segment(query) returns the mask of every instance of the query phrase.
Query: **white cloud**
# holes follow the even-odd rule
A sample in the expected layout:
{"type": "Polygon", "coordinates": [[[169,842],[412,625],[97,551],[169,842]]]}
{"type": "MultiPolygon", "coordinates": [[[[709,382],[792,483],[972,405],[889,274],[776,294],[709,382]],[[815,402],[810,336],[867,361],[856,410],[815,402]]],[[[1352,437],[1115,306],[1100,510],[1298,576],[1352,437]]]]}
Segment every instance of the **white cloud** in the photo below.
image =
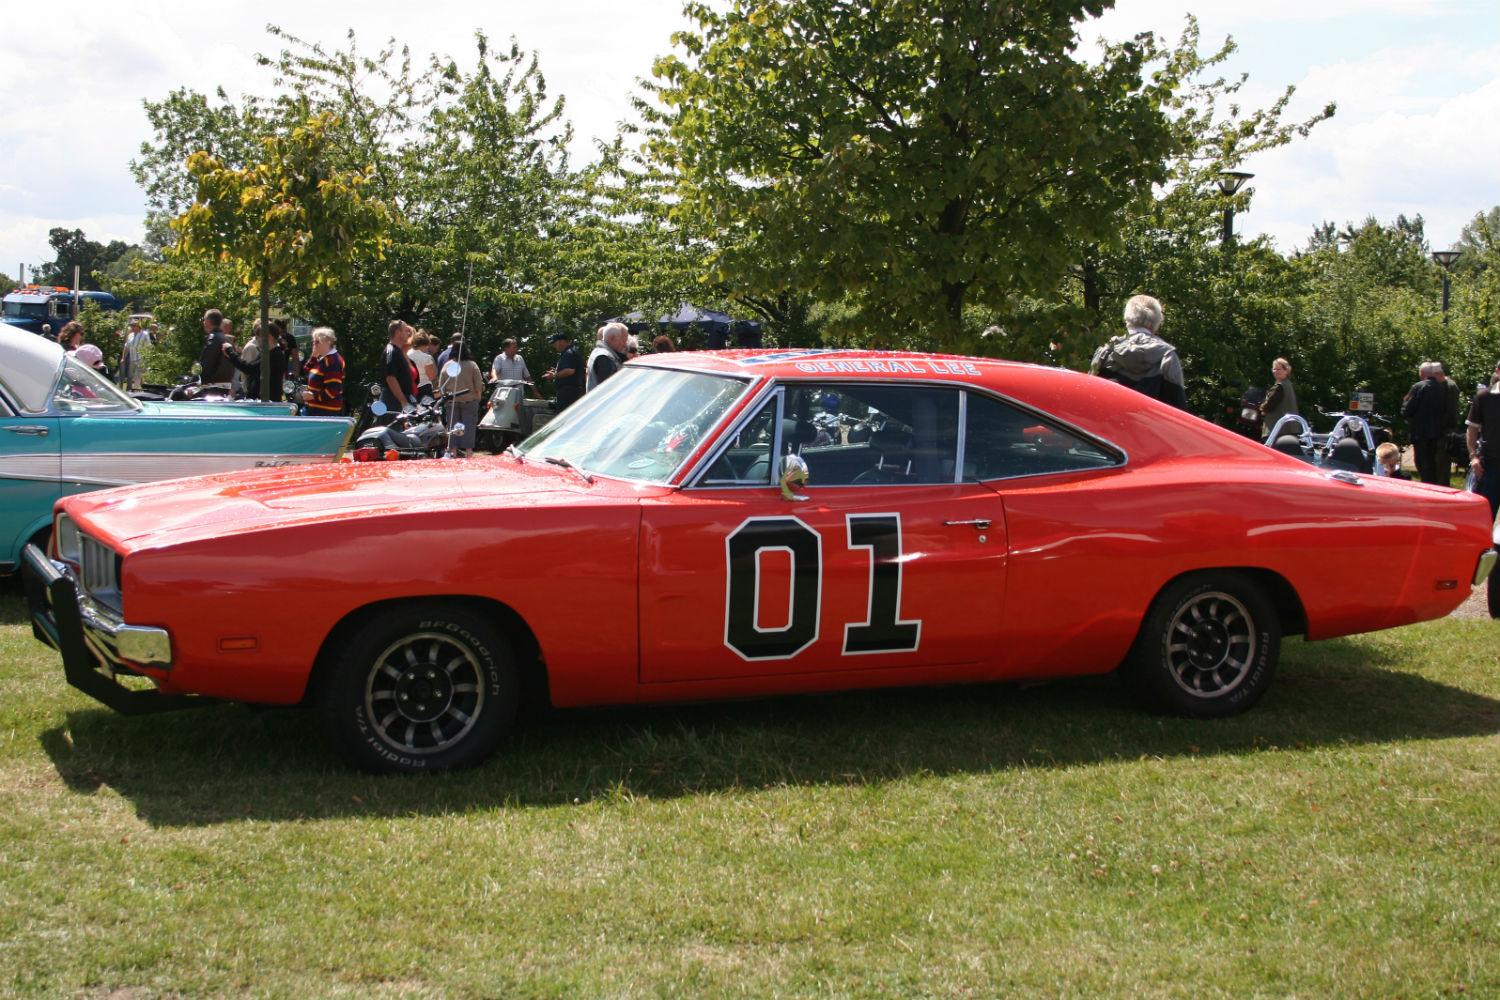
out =
{"type": "Polygon", "coordinates": [[[1290,114],[1306,113],[1329,98],[1340,103],[1336,118],[1317,127],[1311,136],[1246,164],[1256,174],[1253,210],[1240,218],[1246,232],[1270,234],[1284,250],[1302,245],[1317,221],[1356,222],[1370,215],[1389,222],[1396,214],[1423,215],[1429,240],[1438,247],[1452,241],[1475,213],[1500,204],[1500,131],[1492,126],[1500,117],[1500,45],[1482,48],[1430,45],[1407,50],[1385,49],[1362,58],[1312,68],[1301,82],[1290,114]],[[1417,83],[1439,79],[1453,89],[1445,96],[1416,94],[1417,83]]]}
{"type": "Polygon", "coordinates": [[[301,37],[340,47],[351,24],[357,29],[362,51],[372,52],[391,37],[411,47],[415,65],[424,65],[430,52],[472,60],[475,30],[483,30],[494,44],[508,44],[513,34],[525,49],[538,51],[550,95],[566,97],[566,114],[575,130],[574,157],[591,158],[594,138],[612,138],[617,122],[630,114],[629,98],[636,77],[648,75],[652,58],[667,50],[670,33],[683,25],[680,0],[556,0],[548,5],[514,0],[430,0],[417,6],[396,0],[319,4],[281,0],[206,8],[196,0],[168,0],[136,5],[88,0],[71,6],[63,48],[37,44],[35,33],[10,32],[0,35],[0,105],[8,109],[6,137],[0,156],[0,272],[14,274],[17,260],[33,263],[50,258],[45,231],[53,225],[83,228],[92,239],[139,238],[144,202],[127,166],[150,133],[141,104],[182,86],[210,93],[221,84],[231,95],[269,92],[272,74],[253,63],[256,51],[275,52],[280,46],[263,28],[272,22],[301,37]],[[111,220],[109,233],[91,228],[103,219],[133,219],[124,232],[111,220]]]}

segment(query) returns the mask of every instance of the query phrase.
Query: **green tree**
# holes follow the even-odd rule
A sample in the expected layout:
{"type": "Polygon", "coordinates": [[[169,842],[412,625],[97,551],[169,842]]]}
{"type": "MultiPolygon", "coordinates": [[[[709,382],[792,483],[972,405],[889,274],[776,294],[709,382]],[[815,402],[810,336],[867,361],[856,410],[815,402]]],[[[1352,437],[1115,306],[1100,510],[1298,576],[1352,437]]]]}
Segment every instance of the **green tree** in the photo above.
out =
{"type": "MultiPolygon", "coordinates": [[[[179,238],[174,254],[209,256],[231,264],[240,282],[259,299],[260,324],[268,329],[272,292],[284,283],[312,288],[338,284],[348,276],[356,259],[381,255],[390,214],[382,201],[364,196],[370,171],[333,170],[328,163],[329,130],[337,123],[332,117],[320,114],[280,134],[263,137],[261,158],[242,168],[233,168],[202,149],[188,157],[187,168],[197,184],[195,200],[173,224],[179,238]]],[[[270,351],[261,352],[261,385],[264,399],[271,391],[270,351]]]]}
{"type": "Polygon", "coordinates": [[[54,227],[49,232],[49,242],[55,254],[55,259],[39,266],[35,279],[38,283],[72,287],[75,265],[79,270],[79,287],[84,290],[101,290],[98,272],[106,268],[136,247],[121,240],[112,240],[107,245],[88,239],[83,230],[54,227]]]}
{"type": "MultiPolygon", "coordinates": [[[[1250,383],[1264,385],[1273,357],[1298,353],[1292,302],[1298,291],[1299,275],[1266,240],[1223,242],[1222,215],[1227,206],[1241,213],[1252,207],[1254,188],[1247,187],[1228,200],[1217,185],[1222,172],[1241,169],[1257,155],[1304,137],[1336,111],[1332,103],[1303,119],[1287,120],[1286,111],[1295,89],[1288,87],[1264,107],[1245,106],[1242,95],[1248,76],[1225,76],[1221,69],[1237,49],[1232,38],[1202,54],[1200,26],[1190,16],[1175,45],[1145,39],[1148,67],[1180,82],[1164,103],[1176,137],[1175,151],[1166,164],[1167,180],[1150,198],[1129,204],[1118,216],[1114,238],[1074,248],[1079,263],[1063,286],[1061,299],[1032,309],[1029,324],[1011,323],[1030,334],[1028,357],[1038,358],[1039,338],[1058,345],[1051,359],[1080,368],[1103,339],[1120,331],[1122,306],[1131,295],[1148,292],[1163,301],[1167,319],[1162,333],[1179,349],[1188,378],[1190,405],[1199,414],[1230,417],[1238,408],[1232,405],[1250,383]]],[[[1292,357],[1300,378],[1303,367],[1292,357]]]]}
{"type": "Polygon", "coordinates": [[[8,294],[12,290],[18,286],[18,282],[14,279],[4,273],[0,273],[0,295],[8,294]]]}
{"type": "Polygon", "coordinates": [[[715,236],[715,277],[762,297],[804,287],[824,302],[848,301],[839,325],[900,334],[929,332],[938,347],[962,347],[964,308],[971,304],[1002,306],[1017,295],[1051,292],[1071,263],[1071,246],[1107,238],[1118,210],[1163,180],[1175,137],[1161,106],[1177,84],[1168,71],[1142,79],[1147,47],[1137,41],[1113,47],[1095,64],[1076,57],[1078,23],[1108,5],[1100,0],[1067,0],[1025,5],[959,0],[736,0],[725,12],[694,2],[685,11],[696,27],[674,37],[685,53],[658,59],[649,93],[659,109],[651,151],[677,178],[675,209],[715,236]]]}

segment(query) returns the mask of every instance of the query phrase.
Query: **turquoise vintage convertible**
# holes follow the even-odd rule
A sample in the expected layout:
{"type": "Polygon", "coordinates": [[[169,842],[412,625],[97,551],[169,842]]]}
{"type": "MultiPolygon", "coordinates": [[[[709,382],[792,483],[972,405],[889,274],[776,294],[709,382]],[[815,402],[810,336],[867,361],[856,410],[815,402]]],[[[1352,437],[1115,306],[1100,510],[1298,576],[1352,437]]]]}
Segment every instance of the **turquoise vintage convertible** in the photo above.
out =
{"type": "Polygon", "coordinates": [[[291,416],[280,403],[275,411],[236,404],[139,402],[127,396],[93,370],[67,355],[58,344],[8,324],[0,324],[0,573],[16,570],[25,543],[45,540],[51,528],[53,503],[62,496],[107,487],[256,467],[333,462],[340,458],[352,428],[352,420],[340,417],[291,416]]]}

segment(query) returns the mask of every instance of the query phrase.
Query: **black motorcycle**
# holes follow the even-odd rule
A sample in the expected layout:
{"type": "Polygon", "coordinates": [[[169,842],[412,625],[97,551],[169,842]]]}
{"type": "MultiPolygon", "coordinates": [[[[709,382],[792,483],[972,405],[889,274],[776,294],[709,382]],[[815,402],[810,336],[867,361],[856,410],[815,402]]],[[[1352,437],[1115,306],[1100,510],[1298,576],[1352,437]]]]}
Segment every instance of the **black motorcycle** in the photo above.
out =
{"type": "MultiPolygon", "coordinates": [[[[465,427],[457,422],[450,428],[443,424],[442,411],[446,404],[469,393],[467,389],[457,393],[424,398],[394,414],[388,422],[374,424],[358,435],[351,451],[352,459],[357,462],[438,458],[446,453],[450,436],[460,435],[465,427]]],[[[389,414],[387,407],[376,398],[366,408],[375,420],[380,421],[389,414]]]]}

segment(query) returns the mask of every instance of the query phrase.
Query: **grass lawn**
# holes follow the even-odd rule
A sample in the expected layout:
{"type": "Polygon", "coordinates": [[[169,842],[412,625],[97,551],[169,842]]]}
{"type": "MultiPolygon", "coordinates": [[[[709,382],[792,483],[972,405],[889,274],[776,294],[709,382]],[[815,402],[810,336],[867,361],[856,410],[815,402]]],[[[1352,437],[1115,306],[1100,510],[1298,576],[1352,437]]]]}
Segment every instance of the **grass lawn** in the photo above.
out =
{"type": "Polygon", "coordinates": [[[1349,640],[1288,646],[1271,696],[1248,716],[1212,724],[1153,718],[1129,708],[1111,680],[801,698],[647,711],[561,712],[530,722],[486,768],[437,778],[374,778],[349,772],[319,742],[310,713],[227,706],[133,720],[111,714],[65,686],[56,657],[31,639],[13,589],[0,597],[0,994],[27,996],[836,996],[1381,997],[1500,996],[1500,622],[1448,620],[1349,640]]]}

